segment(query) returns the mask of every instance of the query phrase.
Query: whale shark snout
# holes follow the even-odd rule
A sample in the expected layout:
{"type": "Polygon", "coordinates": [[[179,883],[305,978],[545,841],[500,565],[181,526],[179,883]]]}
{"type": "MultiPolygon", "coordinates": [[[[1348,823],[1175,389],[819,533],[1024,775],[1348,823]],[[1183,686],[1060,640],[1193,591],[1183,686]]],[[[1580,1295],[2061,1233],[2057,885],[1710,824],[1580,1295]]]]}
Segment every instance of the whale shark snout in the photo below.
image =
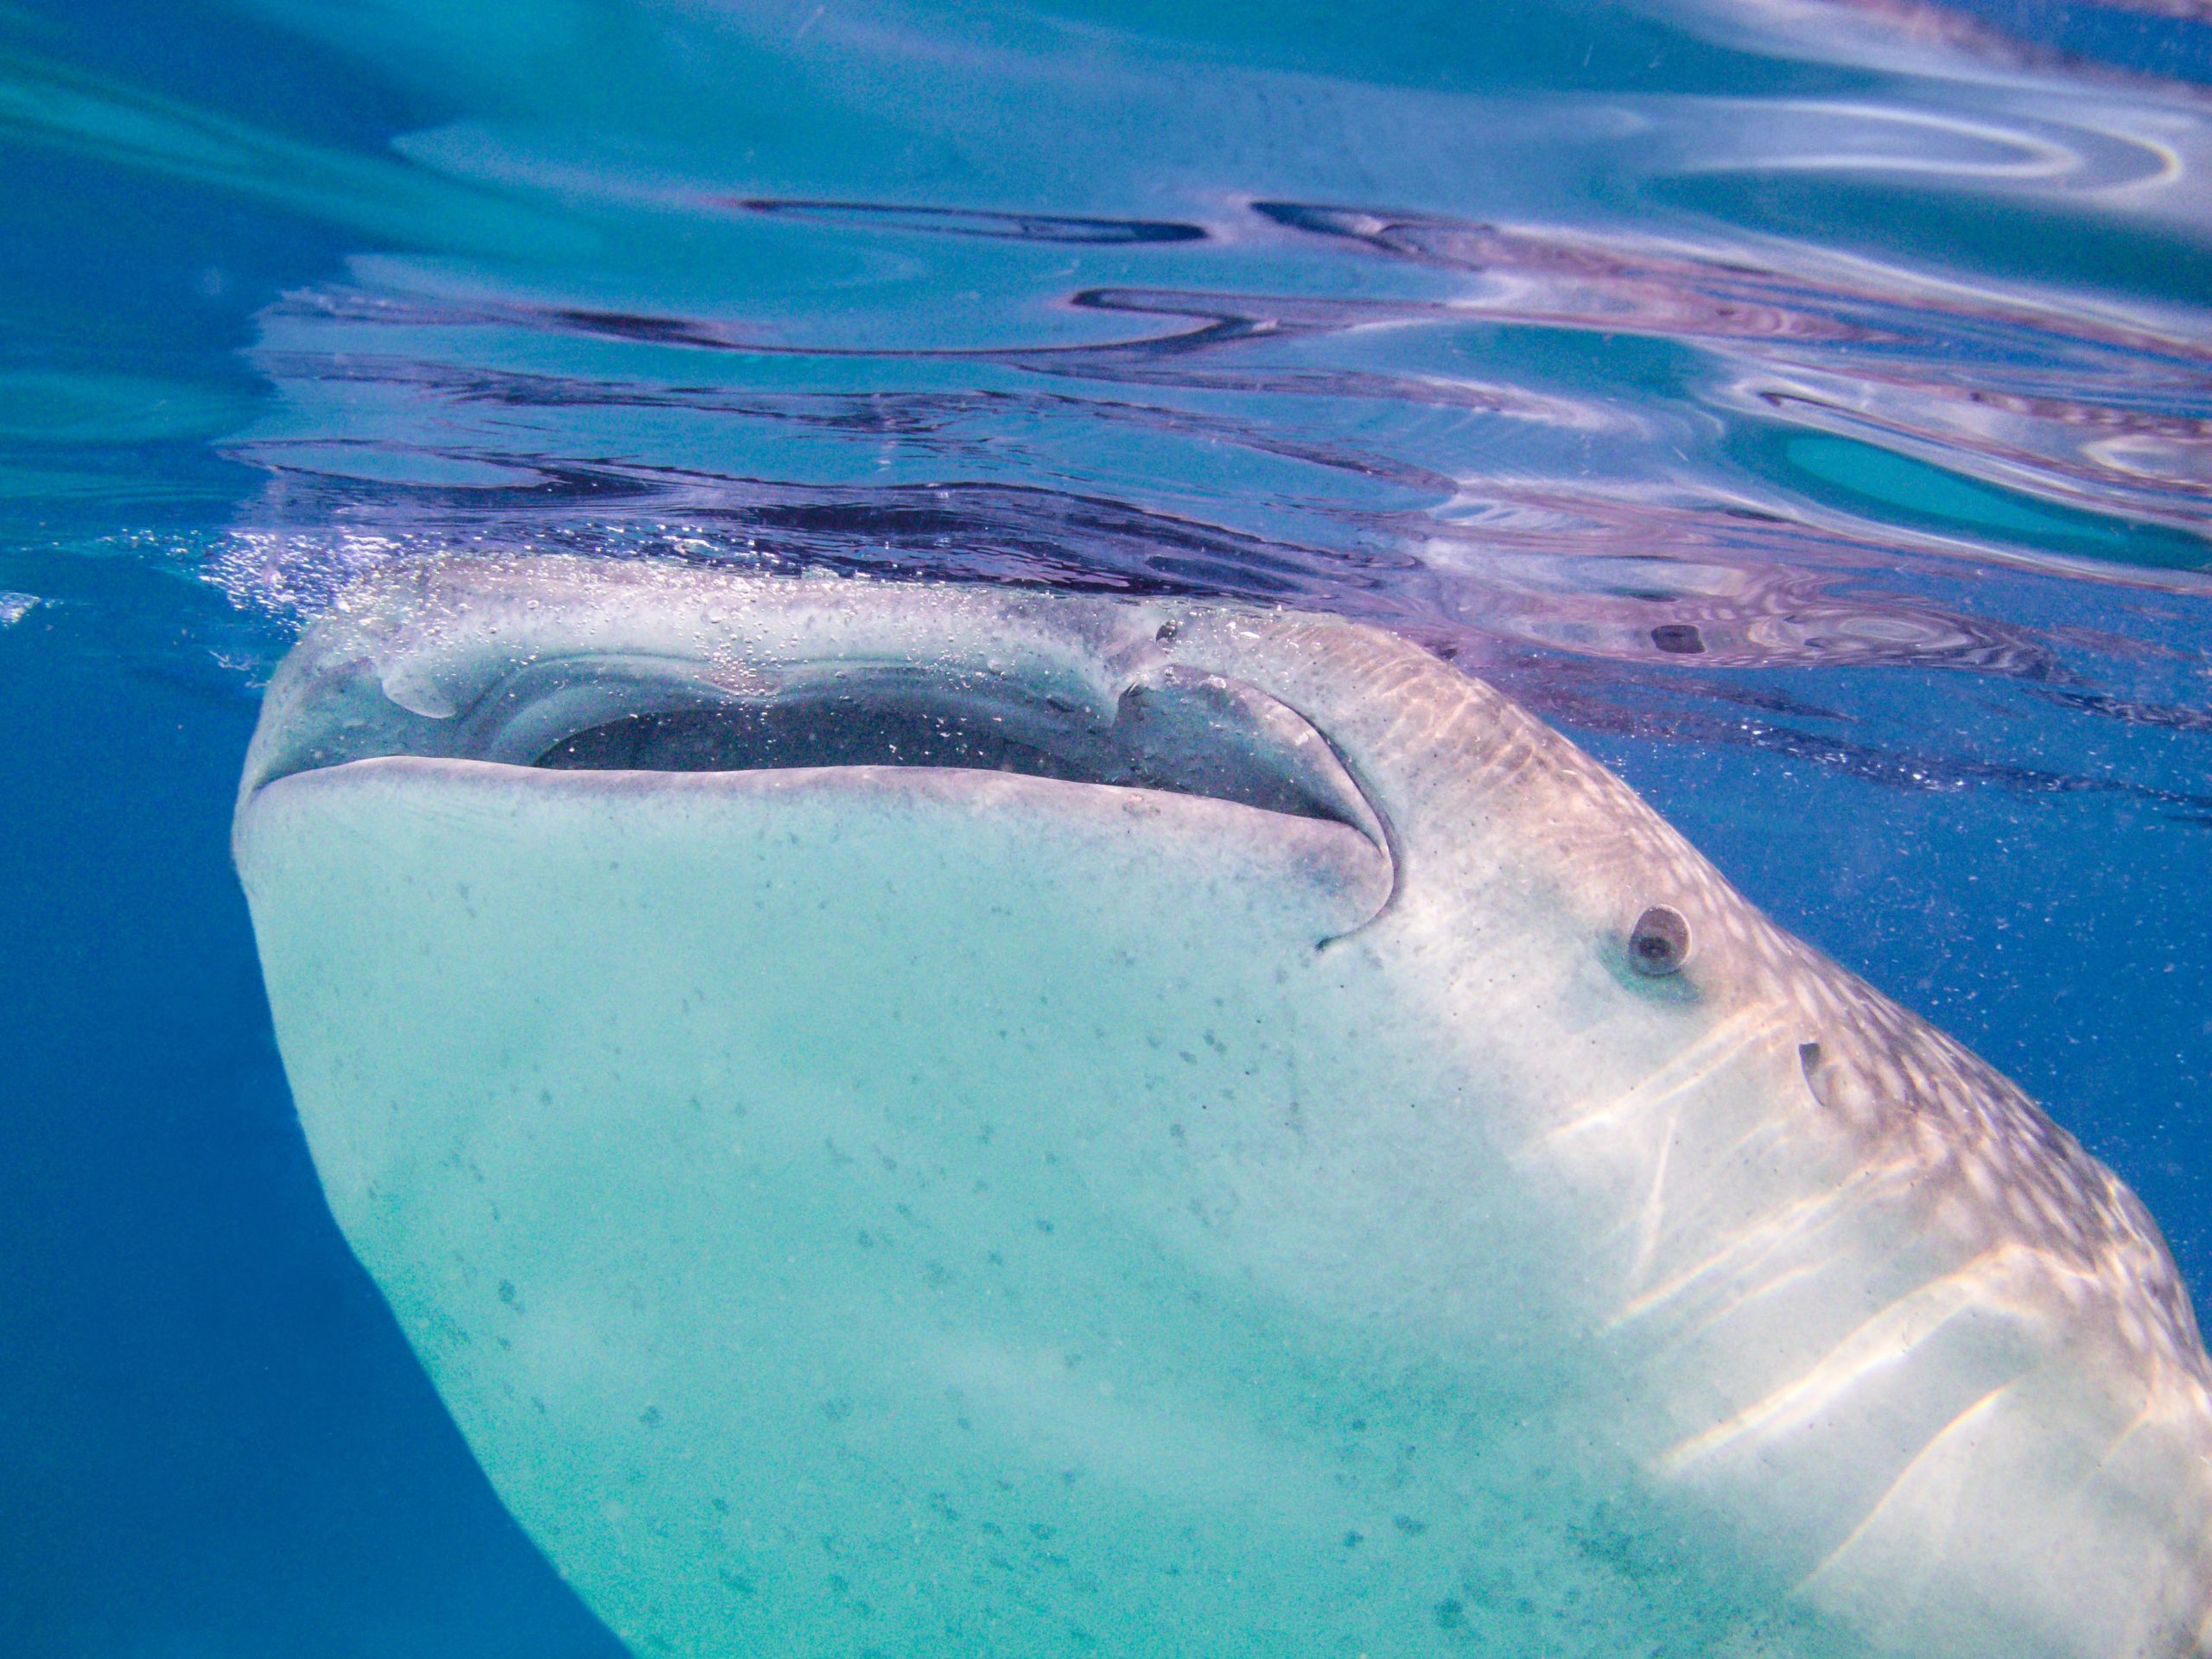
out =
{"type": "Polygon", "coordinates": [[[2171,1260],[2135,1199],[2001,1077],[1760,915],[1617,779],[1496,692],[1396,639],[1332,620],[1192,601],[732,575],[709,569],[552,558],[437,562],[371,579],[308,633],[273,683],[242,785],[235,836],[288,1071],[328,1200],[505,1502],[584,1599],[640,1654],[1020,1653],[2192,1656],[2212,1619],[2212,1375],[2171,1260]]]}

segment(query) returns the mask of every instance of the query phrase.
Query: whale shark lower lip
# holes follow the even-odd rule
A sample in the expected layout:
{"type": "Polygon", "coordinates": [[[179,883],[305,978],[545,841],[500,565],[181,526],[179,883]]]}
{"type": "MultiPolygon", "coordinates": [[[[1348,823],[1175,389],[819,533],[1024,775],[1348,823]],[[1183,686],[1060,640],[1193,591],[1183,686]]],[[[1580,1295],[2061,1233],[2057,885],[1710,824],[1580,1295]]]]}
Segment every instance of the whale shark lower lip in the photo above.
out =
{"type": "Polygon", "coordinates": [[[698,568],[550,558],[442,561],[372,579],[307,635],[272,684],[242,784],[235,838],[288,1073],[327,1198],[504,1502],[587,1601],[638,1654],[1513,1653],[2190,1658],[2212,1630],[2212,1373],[2164,1247],[2133,1198],[1999,1076],[1756,912],[1610,773],[1494,692],[1400,640],[1336,620],[1220,605],[857,582],[771,581],[698,568]]]}

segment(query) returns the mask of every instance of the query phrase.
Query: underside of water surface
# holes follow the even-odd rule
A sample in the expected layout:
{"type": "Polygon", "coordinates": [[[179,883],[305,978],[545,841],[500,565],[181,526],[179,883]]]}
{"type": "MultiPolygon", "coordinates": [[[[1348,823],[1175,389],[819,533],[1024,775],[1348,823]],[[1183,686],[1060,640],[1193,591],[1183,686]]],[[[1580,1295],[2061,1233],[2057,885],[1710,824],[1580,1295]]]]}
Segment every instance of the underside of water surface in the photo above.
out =
{"type": "MultiPolygon", "coordinates": [[[[379,0],[344,7],[293,0],[0,5],[0,1654],[28,1659],[616,1659],[624,1651],[506,1512],[328,1211],[289,1094],[226,836],[245,745],[275,664],[351,582],[443,554],[532,554],[1289,607],[1375,624],[1490,682],[1618,771],[1770,916],[2003,1070],[2145,1199],[2202,1308],[2212,1274],[2212,13],[2196,0],[1519,0],[1382,7],[1016,0],[957,8],[880,0],[379,0]]],[[[527,758],[550,768],[750,766],[765,744],[875,762],[909,738],[903,707],[857,736],[832,704],[798,721],[626,707],[527,758]]],[[[957,753],[1001,769],[1093,782],[1183,776],[1048,709],[1014,738],[963,703],[957,753]]],[[[1480,1653],[1489,1586],[1429,1598],[1433,1651],[1480,1653]]],[[[1272,775],[1211,793],[1329,817],[1272,775]]]]}

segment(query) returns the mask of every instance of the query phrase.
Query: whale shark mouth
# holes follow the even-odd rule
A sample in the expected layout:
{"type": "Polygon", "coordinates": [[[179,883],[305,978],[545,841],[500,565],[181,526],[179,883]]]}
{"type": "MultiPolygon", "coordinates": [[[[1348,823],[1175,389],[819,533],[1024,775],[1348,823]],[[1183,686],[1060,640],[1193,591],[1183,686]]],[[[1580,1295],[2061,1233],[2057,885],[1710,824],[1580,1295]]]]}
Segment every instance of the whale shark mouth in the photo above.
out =
{"type": "Polygon", "coordinates": [[[991,774],[1222,802],[1283,817],[1344,826],[1390,861],[1388,826],[1330,741],[1295,709],[1241,680],[1179,664],[1156,663],[1119,682],[1047,659],[1023,669],[843,659],[713,662],[649,654],[582,652],[472,664],[459,696],[357,659],[320,688],[322,709],[343,713],[292,729],[288,741],[249,770],[248,792],[296,774],[365,760],[415,759],[543,772],[676,774],[871,772],[885,768],[991,774]]]}
{"type": "Polygon", "coordinates": [[[556,771],[724,772],[893,766],[1007,773],[1064,782],[1213,798],[1281,815],[1341,823],[1380,842],[1379,819],[1331,746],[1303,717],[1263,693],[1222,677],[1173,668],[1124,690],[1109,711],[1091,708],[1003,676],[943,676],[916,667],[848,668],[769,696],[710,696],[696,682],[671,696],[666,688],[589,670],[533,695],[488,732],[490,757],[556,771]],[[579,702],[593,704],[590,724],[575,725],[579,702]]]}

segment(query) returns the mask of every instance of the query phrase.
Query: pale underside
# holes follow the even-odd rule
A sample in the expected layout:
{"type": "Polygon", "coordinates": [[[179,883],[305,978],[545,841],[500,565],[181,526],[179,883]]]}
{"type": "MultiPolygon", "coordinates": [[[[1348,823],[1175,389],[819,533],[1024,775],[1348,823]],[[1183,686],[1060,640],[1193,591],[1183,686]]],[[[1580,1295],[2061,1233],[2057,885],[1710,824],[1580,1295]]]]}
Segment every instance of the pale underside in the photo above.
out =
{"type": "Polygon", "coordinates": [[[1389,974],[1371,954],[1316,947],[1375,909],[1387,872],[1353,830],[1218,802],[964,772],[753,773],[672,779],[391,761],[297,776],[264,792],[242,842],[286,1060],[329,1198],[506,1503],[608,1624],[642,1653],[1589,1654],[1835,1652],[1717,1532],[1700,1536],[1633,1470],[1543,1283],[1550,1217],[1514,1200],[1494,1146],[1451,1109],[1448,1045],[1407,1027],[1389,974]]]}

